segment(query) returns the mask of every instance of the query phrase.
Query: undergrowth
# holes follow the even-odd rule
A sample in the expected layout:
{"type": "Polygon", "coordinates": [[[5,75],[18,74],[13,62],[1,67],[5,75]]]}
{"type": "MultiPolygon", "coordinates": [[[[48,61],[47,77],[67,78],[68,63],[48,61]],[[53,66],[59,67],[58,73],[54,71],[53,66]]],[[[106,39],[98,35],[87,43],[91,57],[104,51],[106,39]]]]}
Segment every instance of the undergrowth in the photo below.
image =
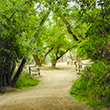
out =
{"type": "Polygon", "coordinates": [[[32,76],[28,73],[23,72],[20,76],[14,87],[20,89],[21,89],[32,86],[38,85],[40,81],[33,76],[32,76]]]}
{"type": "Polygon", "coordinates": [[[110,69],[109,65],[107,65],[101,62],[102,63],[97,63],[93,64],[89,67],[86,67],[83,71],[80,77],[75,81],[74,81],[70,91],[70,94],[73,95],[74,99],[78,100],[80,102],[84,102],[88,105],[93,108],[99,108],[99,109],[104,107],[108,107],[109,109],[110,105],[110,69]]]}

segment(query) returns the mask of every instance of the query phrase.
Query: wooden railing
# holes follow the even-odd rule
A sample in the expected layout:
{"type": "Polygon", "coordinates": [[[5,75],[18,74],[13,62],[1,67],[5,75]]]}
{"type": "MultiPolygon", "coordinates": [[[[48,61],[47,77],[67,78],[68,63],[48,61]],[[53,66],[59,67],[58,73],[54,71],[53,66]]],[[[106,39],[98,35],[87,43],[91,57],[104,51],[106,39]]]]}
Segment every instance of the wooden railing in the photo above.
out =
{"type": "Polygon", "coordinates": [[[75,68],[77,74],[80,75],[82,70],[87,66],[90,66],[93,62],[88,61],[90,60],[82,60],[84,61],[79,60],[74,62],[75,68]]]}
{"type": "Polygon", "coordinates": [[[77,59],[79,60],[67,62],[67,65],[75,65],[75,72],[79,75],[80,75],[82,70],[87,66],[89,66],[94,62],[90,62],[90,60],[85,60],[77,59]]]}
{"type": "Polygon", "coordinates": [[[28,65],[29,73],[30,75],[34,74],[38,75],[42,75],[40,73],[40,67],[37,65],[28,65]]]}

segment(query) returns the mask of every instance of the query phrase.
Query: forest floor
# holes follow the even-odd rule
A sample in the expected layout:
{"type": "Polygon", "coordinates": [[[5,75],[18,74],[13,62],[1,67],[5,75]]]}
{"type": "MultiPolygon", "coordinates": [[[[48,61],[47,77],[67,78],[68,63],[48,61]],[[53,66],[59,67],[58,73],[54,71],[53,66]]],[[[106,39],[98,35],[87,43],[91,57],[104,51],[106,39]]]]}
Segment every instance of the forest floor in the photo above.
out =
{"type": "Polygon", "coordinates": [[[76,80],[77,79],[77,75],[75,72],[75,70],[74,65],[67,65],[66,62],[64,63],[57,63],[57,67],[59,68],[54,70],[50,69],[51,70],[47,69],[50,65],[48,65],[44,68],[41,71],[42,76],[41,78],[41,82],[40,84],[36,86],[31,88],[27,88],[23,90],[21,90],[17,92],[7,93],[3,95],[0,95],[0,110],[93,110],[83,104],[78,103],[73,101],[73,97],[69,95],[69,91],[71,87],[72,84],[72,80],[76,80]]]}

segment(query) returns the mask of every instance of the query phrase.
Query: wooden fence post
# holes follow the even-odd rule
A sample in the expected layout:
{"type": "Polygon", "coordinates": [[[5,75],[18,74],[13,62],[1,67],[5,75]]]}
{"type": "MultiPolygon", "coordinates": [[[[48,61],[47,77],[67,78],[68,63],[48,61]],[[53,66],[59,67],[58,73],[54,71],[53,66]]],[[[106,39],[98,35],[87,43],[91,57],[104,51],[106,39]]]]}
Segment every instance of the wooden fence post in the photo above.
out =
{"type": "Polygon", "coordinates": [[[29,73],[31,76],[31,67],[29,65],[29,73]]]}

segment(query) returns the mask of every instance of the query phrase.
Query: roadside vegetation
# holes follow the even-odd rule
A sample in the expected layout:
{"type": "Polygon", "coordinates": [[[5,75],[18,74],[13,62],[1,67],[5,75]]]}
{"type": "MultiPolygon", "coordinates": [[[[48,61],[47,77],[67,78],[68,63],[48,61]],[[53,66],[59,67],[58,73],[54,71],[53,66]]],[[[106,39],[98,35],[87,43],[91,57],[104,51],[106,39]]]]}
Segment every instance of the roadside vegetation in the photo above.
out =
{"type": "Polygon", "coordinates": [[[99,0],[98,3],[97,3],[100,8],[94,8],[91,10],[92,7],[88,7],[88,12],[86,7],[89,3],[83,1],[79,3],[86,5],[81,9],[84,11],[82,18],[81,16],[81,20],[85,23],[88,28],[87,28],[84,36],[85,40],[81,41],[82,42],[78,45],[77,52],[77,57],[86,57],[86,58],[91,60],[93,63],[92,65],[85,68],[81,73],[81,74],[76,81],[73,81],[73,84],[70,91],[70,94],[73,95],[74,99],[74,100],[78,100],[80,102],[84,102],[92,108],[101,109],[105,107],[109,109],[110,109],[110,67],[110,28],[109,30],[110,22],[110,13],[108,12],[110,9],[110,2],[106,1],[101,1],[99,0]],[[109,21],[108,19],[109,17],[109,21]]]}
{"type": "Polygon", "coordinates": [[[89,67],[87,67],[83,70],[81,75],[80,75],[76,81],[73,81],[73,83],[72,87],[70,91],[70,94],[73,95],[74,99],[79,101],[80,102],[84,102],[88,105],[93,108],[97,108],[101,109],[101,108],[105,107],[109,108],[110,106],[110,91],[109,93],[110,89],[110,68],[106,63],[105,65],[102,61],[101,63],[97,63],[93,64],[89,67]]]}
{"type": "Polygon", "coordinates": [[[14,87],[15,88],[19,89],[23,89],[27,87],[30,87],[38,85],[40,82],[40,80],[37,80],[39,79],[34,76],[36,75],[31,75],[28,73],[22,72],[22,73],[19,78],[14,87]]]}

